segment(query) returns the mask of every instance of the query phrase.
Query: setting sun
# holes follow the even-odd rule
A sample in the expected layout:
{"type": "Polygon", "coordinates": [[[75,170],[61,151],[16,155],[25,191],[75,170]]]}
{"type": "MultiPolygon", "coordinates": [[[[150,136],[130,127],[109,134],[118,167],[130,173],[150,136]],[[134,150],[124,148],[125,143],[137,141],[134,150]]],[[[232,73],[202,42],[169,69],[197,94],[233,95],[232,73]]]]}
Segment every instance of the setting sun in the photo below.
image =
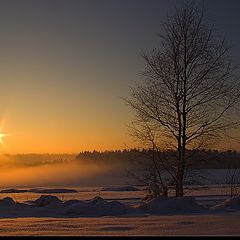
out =
{"type": "Polygon", "coordinates": [[[3,139],[6,135],[7,134],[1,133],[0,134],[0,141],[1,145],[4,145],[3,139]]]}

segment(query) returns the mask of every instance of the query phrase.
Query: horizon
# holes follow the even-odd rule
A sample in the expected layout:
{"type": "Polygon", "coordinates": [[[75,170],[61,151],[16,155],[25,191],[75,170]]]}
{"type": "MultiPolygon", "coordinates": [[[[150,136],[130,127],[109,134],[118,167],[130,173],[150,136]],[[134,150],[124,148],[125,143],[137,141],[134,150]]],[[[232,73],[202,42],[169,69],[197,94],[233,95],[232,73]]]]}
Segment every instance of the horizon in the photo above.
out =
{"type": "MultiPolygon", "coordinates": [[[[92,153],[96,152],[99,153],[115,152],[119,151],[123,152],[125,151],[138,150],[136,151],[148,150],[152,148],[133,147],[131,148],[114,149],[96,150],[97,149],[89,150],[84,150],[76,152],[52,152],[54,153],[48,152],[38,152],[20,153],[22,152],[16,153],[0,153],[0,157],[2,155],[10,156],[17,155],[79,155],[79,154],[87,152],[92,153]]],[[[224,149],[218,148],[220,149],[214,148],[203,148],[198,150],[199,151],[216,151],[220,153],[231,152],[233,152],[240,153],[240,150],[235,150],[230,148],[228,149],[224,149]]],[[[191,149],[187,149],[190,151],[191,151],[191,149]]],[[[168,151],[167,149],[166,151],[168,151]]],[[[163,151],[164,153],[164,150],[163,151]]]]}
{"type": "MultiPolygon", "coordinates": [[[[140,151],[143,150],[149,150],[149,148],[136,148],[132,147],[134,148],[113,149],[105,150],[95,150],[97,149],[89,150],[84,150],[77,152],[40,152],[36,152],[20,153],[22,152],[16,153],[0,153],[0,157],[2,155],[10,156],[19,155],[77,155],[85,152],[94,153],[92,152],[102,153],[119,151],[123,152],[125,150],[130,151],[135,149],[140,151]]],[[[221,153],[222,153],[230,151],[238,153],[240,153],[240,150],[230,149],[232,148],[226,149],[221,149],[211,148],[207,149],[203,148],[204,149],[199,149],[199,151],[217,151],[221,153]]]]}

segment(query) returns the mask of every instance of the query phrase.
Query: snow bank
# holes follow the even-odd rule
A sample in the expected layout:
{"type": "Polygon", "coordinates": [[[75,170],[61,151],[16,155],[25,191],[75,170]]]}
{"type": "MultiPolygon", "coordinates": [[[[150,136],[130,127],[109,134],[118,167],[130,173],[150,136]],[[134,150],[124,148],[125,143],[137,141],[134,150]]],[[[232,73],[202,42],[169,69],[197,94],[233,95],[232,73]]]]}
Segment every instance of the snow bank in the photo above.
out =
{"type": "Polygon", "coordinates": [[[100,197],[96,197],[89,201],[90,204],[96,208],[97,212],[97,214],[102,215],[115,215],[124,214],[128,214],[133,212],[133,208],[130,207],[117,201],[107,201],[100,197]]]}
{"type": "Polygon", "coordinates": [[[47,206],[58,206],[62,204],[62,202],[58,197],[50,195],[41,195],[37,200],[33,201],[34,204],[40,207],[47,206]]]}
{"type": "Polygon", "coordinates": [[[195,199],[194,197],[177,197],[179,198],[173,197],[160,197],[153,199],[138,207],[136,208],[139,210],[146,213],[155,214],[166,214],[185,213],[195,213],[204,210],[205,208],[198,204],[195,199]]]}
{"type": "Polygon", "coordinates": [[[134,212],[134,209],[128,206],[117,201],[112,201],[108,202],[106,201],[102,201],[104,202],[100,202],[95,205],[99,214],[102,215],[114,215],[130,214],[134,212]]]}
{"type": "Polygon", "coordinates": [[[39,198],[33,201],[27,201],[24,203],[16,203],[10,198],[6,198],[0,201],[0,205],[7,209],[6,206],[12,206],[16,204],[17,209],[15,217],[27,216],[38,217],[49,216],[56,217],[60,216],[63,217],[72,216],[76,217],[87,216],[95,217],[102,216],[113,216],[134,213],[134,208],[121,203],[117,201],[108,201],[98,196],[91,199],[83,201],[74,199],[63,202],[58,197],[50,195],[41,195],[39,198]]]}
{"type": "Polygon", "coordinates": [[[214,210],[240,210],[240,195],[229,199],[228,199],[217,205],[212,208],[214,210]]]}
{"type": "Polygon", "coordinates": [[[83,203],[74,204],[69,206],[65,209],[64,213],[68,215],[71,214],[69,215],[84,216],[94,216],[98,213],[96,213],[96,209],[92,206],[86,203],[82,202],[83,203]]]}
{"type": "Polygon", "coordinates": [[[0,191],[0,193],[21,193],[28,192],[28,190],[18,189],[4,189],[0,191]]]}
{"type": "MultiPolygon", "coordinates": [[[[198,205],[194,198],[195,197],[183,197],[179,198],[167,197],[161,197],[153,199],[137,207],[132,207],[117,201],[108,201],[98,196],[91,199],[83,201],[74,199],[63,202],[58,197],[50,195],[41,195],[37,200],[21,203],[15,202],[13,199],[8,197],[0,200],[0,217],[70,217],[89,217],[112,216],[139,214],[166,214],[189,213],[195,213],[204,210],[203,206],[198,205]]],[[[238,205],[240,201],[238,198],[238,205]]]]}
{"type": "Polygon", "coordinates": [[[38,193],[51,193],[49,194],[54,193],[75,193],[78,191],[74,189],[49,189],[41,188],[37,188],[35,189],[30,189],[29,192],[38,193]]]}
{"type": "Polygon", "coordinates": [[[77,193],[78,191],[74,189],[59,189],[43,188],[36,188],[32,189],[28,189],[30,190],[24,189],[4,189],[0,191],[0,193],[22,193],[26,192],[39,193],[50,193],[48,194],[55,193],[77,193]]]}
{"type": "Polygon", "coordinates": [[[117,201],[107,201],[102,198],[98,196],[99,197],[94,197],[93,199],[83,202],[78,203],[71,205],[66,209],[66,213],[71,214],[77,215],[92,216],[112,216],[133,213],[134,209],[128,206],[117,201]]]}
{"type": "Polygon", "coordinates": [[[84,201],[73,199],[72,200],[68,200],[64,202],[63,203],[63,208],[72,206],[73,205],[84,203],[84,201]]]}
{"type": "Polygon", "coordinates": [[[12,207],[16,205],[15,201],[11,198],[9,197],[5,197],[7,198],[0,199],[0,207],[6,208],[7,207],[12,207]]]}
{"type": "Polygon", "coordinates": [[[141,190],[137,188],[132,186],[113,186],[109,187],[105,187],[101,188],[101,191],[139,191],[141,190]]]}

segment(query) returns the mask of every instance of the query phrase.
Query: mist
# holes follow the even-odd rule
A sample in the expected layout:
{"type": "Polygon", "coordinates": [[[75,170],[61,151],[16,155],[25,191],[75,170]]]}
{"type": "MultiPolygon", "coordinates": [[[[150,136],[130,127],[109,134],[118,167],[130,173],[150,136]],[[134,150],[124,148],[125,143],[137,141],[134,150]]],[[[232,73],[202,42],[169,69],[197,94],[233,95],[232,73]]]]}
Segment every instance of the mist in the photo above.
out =
{"type": "Polygon", "coordinates": [[[127,183],[125,168],[114,164],[106,164],[94,162],[82,162],[75,159],[67,160],[62,162],[54,161],[41,163],[35,162],[32,167],[26,160],[21,162],[15,157],[6,156],[1,158],[0,171],[0,188],[43,187],[51,187],[92,186],[103,186],[111,184],[120,184],[127,183]]]}

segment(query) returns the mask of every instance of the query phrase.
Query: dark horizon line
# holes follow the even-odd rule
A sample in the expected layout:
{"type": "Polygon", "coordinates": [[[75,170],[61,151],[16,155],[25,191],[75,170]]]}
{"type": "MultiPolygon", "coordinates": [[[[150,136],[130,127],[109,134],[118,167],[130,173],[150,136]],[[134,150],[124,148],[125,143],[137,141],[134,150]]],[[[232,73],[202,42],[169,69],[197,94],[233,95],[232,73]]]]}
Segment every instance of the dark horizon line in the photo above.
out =
{"type": "MultiPolygon", "coordinates": [[[[0,155],[10,156],[13,155],[77,155],[83,153],[105,153],[112,152],[110,153],[117,152],[136,151],[151,150],[151,148],[124,148],[126,149],[121,149],[103,150],[84,150],[76,152],[68,153],[60,152],[54,153],[46,152],[38,153],[40,152],[24,153],[0,153],[0,155]]],[[[210,149],[204,148],[203,149],[199,149],[196,151],[216,151],[221,153],[228,152],[233,152],[240,153],[240,150],[236,150],[230,149],[223,150],[214,148],[208,148],[210,149]]],[[[175,151],[173,150],[166,150],[169,151],[175,151]]],[[[193,151],[191,150],[189,149],[189,151],[193,151]]]]}

